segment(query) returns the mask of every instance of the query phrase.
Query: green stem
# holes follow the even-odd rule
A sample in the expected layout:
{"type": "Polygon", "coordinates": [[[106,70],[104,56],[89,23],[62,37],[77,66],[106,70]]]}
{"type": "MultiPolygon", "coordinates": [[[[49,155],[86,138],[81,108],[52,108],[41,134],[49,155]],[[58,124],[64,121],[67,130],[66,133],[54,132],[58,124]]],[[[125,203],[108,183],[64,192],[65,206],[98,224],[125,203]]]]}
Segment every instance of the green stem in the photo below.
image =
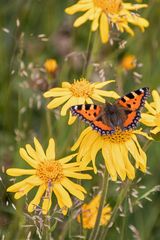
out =
{"type": "Polygon", "coordinates": [[[84,63],[82,72],[82,76],[84,76],[85,73],[86,75],[87,70],[90,60],[93,47],[94,43],[93,35],[91,30],[90,29],[89,35],[86,54],[86,59],[84,63]]]}
{"type": "Polygon", "coordinates": [[[105,171],[104,176],[102,188],[102,193],[100,202],[97,216],[96,221],[94,228],[91,233],[89,239],[90,240],[96,240],[100,229],[100,222],[102,213],[106,198],[108,187],[108,175],[106,169],[103,170],[105,171]]]}
{"type": "Polygon", "coordinates": [[[121,239],[120,237],[121,240],[125,239],[125,228],[126,220],[127,206],[127,199],[125,199],[124,208],[124,212],[125,216],[123,218],[122,222],[121,235],[121,239]]]}
{"type": "Polygon", "coordinates": [[[131,183],[131,182],[128,181],[123,188],[120,193],[114,208],[112,214],[111,218],[108,224],[108,227],[107,228],[103,228],[103,229],[100,235],[99,239],[101,240],[106,239],[107,234],[108,232],[110,223],[114,223],[115,220],[117,215],[118,210],[120,206],[123,202],[126,196],[131,183]]]}
{"type": "Polygon", "coordinates": [[[52,128],[51,117],[50,112],[47,108],[46,110],[46,119],[48,130],[48,134],[49,138],[52,137],[52,128]]]}
{"type": "Polygon", "coordinates": [[[73,215],[71,215],[69,219],[65,224],[62,230],[62,232],[59,237],[58,240],[64,240],[67,233],[69,229],[69,227],[73,219],[73,215]]]}
{"type": "Polygon", "coordinates": [[[51,240],[51,230],[50,232],[51,228],[50,221],[50,217],[49,216],[45,216],[44,232],[44,234],[43,239],[47,240],[51,240]]]}

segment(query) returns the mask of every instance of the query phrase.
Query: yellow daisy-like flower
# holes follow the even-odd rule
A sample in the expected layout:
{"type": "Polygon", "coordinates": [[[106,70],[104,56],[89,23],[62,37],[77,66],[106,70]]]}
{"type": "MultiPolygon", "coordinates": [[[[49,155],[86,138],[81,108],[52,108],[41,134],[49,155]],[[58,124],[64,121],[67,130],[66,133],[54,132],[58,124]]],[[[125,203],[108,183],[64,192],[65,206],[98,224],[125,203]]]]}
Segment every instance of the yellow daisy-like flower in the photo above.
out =
{"type": "MultiPolygon", "coordinates": [[[[87,204],[83,204],[81,208],[82,213],[82,217],[83,227],[85,229],[90,229],[94,228],[98,212],[98,210],[100,202],[101,195],[99,194],[98,194],[87,204]]],[[[106,205],[103,209],[100,221],[100,225],[106,225],[110,219],[111,217],[111,207],[108,205],[106,205]]],[[[80,213],[77,217],[77,220],[80,224],[80,213]]]]}
{"type": "Polygon", "coordinates": [[[79,148],[77,159],[78,162],[81,161],[81,167],[84,167],[88,165],[91,160],[94,168],[94,172],[97,173],[97,169],[95,163],[97,153],[101,150],[102,151],[102,155],[104,159],[106,167],[113,181],[117,181],[117,175],[119,175],[122,180],[126,180],[126,175],[130,179],[135,179],[135,170],[133,166],[130,161],[130,154],[136,163],[135,166],[145,173],[146,169],[146,164],[147,158],[145,153],[142,149],[138,141],[136,136],[137,134],[142,135],[150,139],[148,135],[140,130],[133,130],[123,131],[118,127],[114,133],[110,135],[105,135],[101,136],[98,132],[94,131],[91,127],[87,127],[81,134],[79,138],[72,148],[73,151],[79,148]]]}
{"type": "Polygon", "coordinates": [[[107,81],[103,82],[90,83],[90,82],[83,78],[79,79],[81,80],[75,80],[74,83],[70,84],[69,82],[63,82],[61,88],[53,88],[48,91],[44,93],[44,97],[48,98],[50,97],[54,97],[54,99],[47,105],[48,109],[53,109],[63,104],[65,104],[64,105],[61,110],[61,114],[62,116],[66,115],[68,109],[72,106],[86,103],[91,104],[93,103],[92,99],[93,99],[100,102],[105,103],[105,97],[119,98],[119,96],[116,92],[112,91],[105,91],[100,89],[112,82],[114,82],[114,80],[107,81]]]}
{"type": "Polygon", "coordinates": [[[159,93],[155,90],[152,91],[153,100],[150,104],[146,102],[145,107],[148,111],[147,113],[142,113],[142,115],[141,122],[147,126],[152,127],[154,128],[149,132],[156,134],[160,132],[160,97],[159,93]]]}
{"type": "Polygon", "coordinates": [[[122,68],[126,70],[127,71],[133,70],[136,66],[137,59],[136,58],[134,55],[128,55],[124,56],[121,62],[121,64],[122,68]]]}
{"type": "Polygon", "coordinates": [[[58,65],[56,60],[54,59],[47,59],[44,64],[44,67],[48,73],[52,74],[55,73],[58,68],[58,65]]]}
{"type": "Polygon", "coordinates": [[[86,12],[74,22],[74,27],[78,27],[84,23],[88,20],[92,21],[91,31],[96,31],[99,26],[101,39],[103,43],[107,43],[109,36],[109,24],[114,24],[118,30],[118,31],[122,32],[127,31],[130,35],[134,36],[134,31],[129,27],[129,23],[138,26],[143,32],[145,28],[149,26],[149,24],[147,20],[138,16],[135,12],[132,11],[137,11],[137,10],[142,8],[146,8],[148,6],[145,4],[139,4],[125,3],[121,0],[81,0],[72,6],[65,9],[66,13],[71,15],[76,13],[79,12],[86,12]]]}
{"type": "Polygon", "coordinates": [[[28,175],[30,176],[19,182],[14,184],[7,189],[8,192],[15,192],[14,199],[18,199],[27,194],[31,190],[35,187],[38,187],[37,193],[31,202],[29,203],[28,210],[30,212],[34,211],[37,205],[39,205],[42,199],[42,213],[46,215],[51,206],[52,202],[52,193],[54,192],[55,196],[57,199],[59,207],[62,209],[63,214],[67,214],[67,208],[70,208],[72,205],[72,201],[69,193],[75,196],[80,200],[84,200],[84,193],[86,193],[85,189],[81,186],[73,182],[68,178],[83,179],[91,179],[91,175],[80,173],[84,170],[89,170],[89,168],[84,169],[79,167],[80,164],[76,162],[72,163],[68,163],[75,157],[76,154],[73,154],[58,160],[55,159],[55,144],[54,139],[50,138],[48,147],[45,153],[41,145],[38,140],[34,137],[35,150],[31,145],[27,144],[26,147],[26,151],[24,148],[20,148],[20,155],[33,169],[25,169],[11,168],[7,170],[7,174],[11,176],[21,176],[28,175]]]}

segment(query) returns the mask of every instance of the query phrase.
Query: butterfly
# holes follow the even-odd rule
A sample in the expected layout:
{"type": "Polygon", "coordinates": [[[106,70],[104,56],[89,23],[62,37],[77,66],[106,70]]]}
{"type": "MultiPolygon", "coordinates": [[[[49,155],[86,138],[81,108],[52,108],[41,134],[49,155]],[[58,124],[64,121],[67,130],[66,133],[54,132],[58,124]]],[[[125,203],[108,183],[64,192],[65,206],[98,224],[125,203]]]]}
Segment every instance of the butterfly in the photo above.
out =
{"type": "Polygon", "coordinates": [[[125,95],[118,99],[113,103],[106,102],[104,105],[87,104],[72,106],[71,108],[71,112],[73,116],[78,116],[78,118],[84,121],[91,126],[94,130],[98,131],[101,135],[107,135],[112,134],[114,133],[116,128],[118,127],[123,131],[131,129],[134,129],[137,125],[141,117],[141,110],[144,105],[147,98],[150,94],[149,88],[145,87],[131,92],[125,95]]]}

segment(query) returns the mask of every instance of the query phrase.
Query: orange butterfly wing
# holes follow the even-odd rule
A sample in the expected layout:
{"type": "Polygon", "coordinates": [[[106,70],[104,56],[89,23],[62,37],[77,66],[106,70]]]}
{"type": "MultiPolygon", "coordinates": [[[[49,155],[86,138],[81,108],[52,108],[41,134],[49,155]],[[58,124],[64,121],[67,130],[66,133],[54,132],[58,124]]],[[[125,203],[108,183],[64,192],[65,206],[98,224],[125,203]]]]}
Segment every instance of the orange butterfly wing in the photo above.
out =
{"type": "MultiPolygon", "coordinates": [[[[144,105],[146,98],[150,95],[149,88],[141,88],[139,89],[131,92],[122,97],[116,101],[113,105],[116,104],[119,109],[119,111],[123,111],[123,116],[125,120],[124,119],[122,130],[127,130],[131,128],[135,128],[137,125],[141,116],[141,112],[140,111],[141,109],[144,105]]],[[[91,104],[84,104],[82,105],[78,105],[71,107],[71,109],[72,115],[76,115],[77,116],[82,120],[89,124],[95,130],[101,133],[102,135],[111,134],[116,130],[114,129],[102,121],[103,107],[97,105],[91,104]]],[[[116,127],[116,122],[115,125],[116,127]]]]}
{"type": "Polygon", "coordinates": [[[101,116],[100,116],[102,111],[102,107],[97,105],[91,104],[85,104],[81,105],[77,105],[72,107],[71,108],[72,115],[74,115],[78,116],[81,120],[83,120],[90,125],[95,130],[101,133],[102,134],[109,134],[111,133],[113,129],[109,126],[108,125],[103,123],[102,120],[101,116]]]}
{"type": "Polygon", "coordinates": [[[139,120],[141,116],[141,112],[140,111],[142,107],[143,107],[145,102],[147,98],[150,94],[149,88],[148,88],[144,87],[146,88],[141,88],[135,91],[133,91],[120,98],[121,99],[117,100],[117,104],[127,109],[128,111],[127,118],[124,123],[124,129],[127,129],[136,127],[139,120]]]}

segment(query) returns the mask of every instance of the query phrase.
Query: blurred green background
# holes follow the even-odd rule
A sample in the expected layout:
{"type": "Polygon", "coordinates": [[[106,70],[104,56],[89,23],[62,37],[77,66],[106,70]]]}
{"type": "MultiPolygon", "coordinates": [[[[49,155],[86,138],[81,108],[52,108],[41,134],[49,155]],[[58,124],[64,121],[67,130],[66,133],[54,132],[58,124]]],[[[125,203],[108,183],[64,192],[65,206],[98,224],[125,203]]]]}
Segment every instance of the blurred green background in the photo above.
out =
{"type": "MultiPolygon", "coordinates": [[[[80,78],[82,74],[83,63],[89,35],[90,23],[86,24],[78,29],[73,29],[72,24],[75,16],[67,16],[64,12],[65,7],[69,6],[74,1],[64,1],[50,0],[46,1],[38,0],[18,0],[12,1],[6,0],[0,0],[0,7],[0,111],[1,115],[0,120],[0,150],[1,172],[0,217],[0,239],[40,239],[36,233],[36,226],[33,222],[33,216],[28,216],[25,207],[27,200],[23,199],[15,202],[13,198],[13,194],[7,194],[6,189],[11,183],[9,177],[5,174],[5,170],[9,167],[27,166],[20,159],[18,152],[19,147],[23,146],[27,143],[33,143],[33,136],[37,136],[44,147],[47,146],[48,138],[52,135],[56,141],[57,156],[61,157],[65,154],[70,152],[70,148],[77,137],[77,124],[67,127],[67,121],[68,117],[60,117],[58,109],[49,113],[46,109],[46,101],[41,94],[50,87],[60,85],[62,81],[68,81],[72,82],[74,78],[80,78]],[[57,60],[59,67],[55,76],[48,76],[43,67],[45,60],[53,57],[57,60]],[[17,206],[17,210],[14,209],[12,203],[17,206]],[[51,121],[52,129],[49,128],[51,121]]],[[[106,79],[116,79],[117,81],[113,88],[121,94],[143,86],[160,89],[160,82],[159,78],[160,72],[160,0],[145,1],[150,6],[146,9],[141,11],[143,16],[149,20],[150,24],[149,28],[143,33],[135,28],[136,35],[132,38],[126,34],[118,35],[113,35],[113,45],[108,44],[102,46],[98,34],[93,35],[94,42],[90,65],[86,74],[89,79],[100,81],[103,76],[106,79]],[[133,54],[137,59],[137,67],[131,71],[126,71],[122,70],[120,65],[122,58],[127,54],[133,54]]],[[[113,240],[118,239],[133,240],[131,239],[146,240],[160,240],[160,196],[158,192],[151,196],[152,202],[145,200],[142,201],[143,208],[136,206],[133,212],[125,217],[119,216],[114,226],[109,232],[107,239],[113,240]],[[124,223],[125,228],[123,236],[119,231],[124,223]],[[135,231],[129,229],[131,225],[135,226],[135,231]]],[[[133,184],[136,190],[138,189],[140,195],[160,183],[160,147],[159,142],[154,142],[147,151],[149,172],[152,174],[143,176],[140,172],[133,184]],[[140,176],[142,179],[140,183],[135,183],[140,176]],[[143,184],[146,188],[141,187],[143,184]]],[[[116,199],[116,192],[114,191],[117,187],[117,183],[110,183],[109,200],[111,206],[114,206],[116,199]]],[[[100,175],[95,175],[92,183],[84,183],[89,192],[91,192],[91,187],[99,185],[100,179],[100,175]]],[[[71,229],[66,239],[78,239],[74,237],[78,224],[74,223],[75,226],[71,229]]],[[[58,239],[59,232],[63,227],[63,223],[57,225],[53,233],[54,239],[58,239]]],[[[90,199],[89,195],[86,199],[90,199]]]]}

